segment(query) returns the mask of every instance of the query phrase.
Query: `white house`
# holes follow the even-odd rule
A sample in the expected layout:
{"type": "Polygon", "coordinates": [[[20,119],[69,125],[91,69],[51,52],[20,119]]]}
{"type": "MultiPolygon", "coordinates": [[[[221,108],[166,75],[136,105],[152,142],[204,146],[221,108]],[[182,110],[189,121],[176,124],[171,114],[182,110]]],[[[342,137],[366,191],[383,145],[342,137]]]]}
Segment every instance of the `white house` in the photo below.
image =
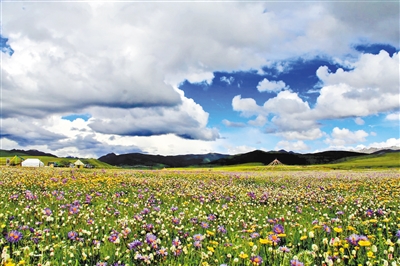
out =
{"type": "Polygon", "coordinates": [[[32,158],[24,160],[21,164],[23,168],[24,167],[44,167],[44,163],[38,159],[32,158]]]}

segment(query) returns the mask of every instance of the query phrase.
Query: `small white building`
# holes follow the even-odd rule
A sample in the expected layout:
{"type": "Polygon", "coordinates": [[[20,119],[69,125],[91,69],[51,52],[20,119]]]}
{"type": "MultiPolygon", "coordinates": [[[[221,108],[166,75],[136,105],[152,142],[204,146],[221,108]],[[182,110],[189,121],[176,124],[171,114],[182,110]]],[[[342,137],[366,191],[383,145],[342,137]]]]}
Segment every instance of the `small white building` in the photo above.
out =
{"type": "Polygon", "coordinates": [[[32,158],[24,160],[21,164],[23,168],[24,167],[44,167],[44,163],[38,159],[32,158]]]}

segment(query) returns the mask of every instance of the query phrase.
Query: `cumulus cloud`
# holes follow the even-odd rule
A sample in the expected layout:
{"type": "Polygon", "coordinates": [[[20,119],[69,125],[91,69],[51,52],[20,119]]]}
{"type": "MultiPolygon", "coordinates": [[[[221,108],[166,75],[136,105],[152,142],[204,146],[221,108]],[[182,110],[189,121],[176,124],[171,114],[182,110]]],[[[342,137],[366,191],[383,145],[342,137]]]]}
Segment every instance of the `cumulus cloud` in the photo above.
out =
{"type": "Polygon", "coordinates": [[[392,57],[385,51],[381,51],[378,55],[368,54],[362,54],[359,59],[353,65],[353,69],[348,71],[339,68],[335,73],[331,73],[324,65],[317,70],[317,76],[324,84],[319,96],[313,113],[316,118],[325,119],[342,118],[356,116],[365,116],[382,112],[396,110],[400,107],[399,96],[399,53],[395,53],[392,57]]]}
{"type": "Polygon", "coordinates": [[[365,123],[365,122],[362,118],[358,117],[354,119],[355,123],[358,125],[364,125],[365,123]]]}
{"type": "Polygon", "coordinates": [[[309,147],[302,141],[291,142],[284,140],[278,142],[275,148],[277,150],[283,149],[287,151],[302,151],[309,150],[309,147]]]}
{"type": "Polygon", "coordinates": [[[325,142],[330,145],[333,146],[343,146],[351,144],[353,144],[366,141],[366,138],[369,134],[363,130],[351,131],[350,130],[345,128],[341,129],[337,127],[336,127],[332,130],[331,137],[332,138],[327,138],[325,142]]]}
{"type": "Polygon", "coordinates": [[[234,77],[230,76],[229,78],[225,76],[222,76],[220,79],[220,81],[225,82],[229,85],[230,85],[235,81],[234,77]]]}
{"type": "Polygon", "coordinates": [[[385,118],[386,120],[393,121],[400,121],[400,112],[396,112],[398,113],[394,113],[388,114],[385,118]]]}
{"type": "MultiPolygon", "coordinates": [[[[320,138],[324,135],[320,128],[320,120],[355,117],[355,122],[359,125],[363,125],[364,121],[361,117],[378,113],[398,110],[400,106],[399,97],[399,53],[395,53],[392,57],[385,51],[381,51],[378,55],[363,54],[351,65],[352,69],[346,71],[340,68],[335,73],[331,73],[327,67],[322,66],[317,70],[316,74],[323,84],[322,88],[313,108],[295,92],[287,90],[279,92],[276,96],[269,99],[260,107],[253,98],[243,98],[239,95],[233,98],[232,102],[233,110],[240,112],[243,116],[248,117],[260,115],[264,116],[273,115],[271,119],[272,127],[267,128],[266,132],[279,134],[286,139],[310,140],[320,138]]],[[[339,132],[336,128],[332,138],[327,142],[334,145],[354,143],[354,139],[350,138],[346,141],[338,136],[339,132]]],[[[355,135],[348,135],[361,137],[356,141],[363,141],[368,134],[363,131],[367,135],[363,136],[360,131],[355,135]]],[[[391,115],[386,119],[394,119],[399,116],[397,112],[391,115]]]]}
{"type": "Polygon", "coordinates": [[[225,118],[222,122],[225,126],[230,127],[245,127],[246,125],[246,124],[239,122],[233,122],[226,119],[225,118]]]}
{"type": "Polygon", "coordinates": [[[263,79],[263,80],[258,83],[257,87],[258,91],[262,92],[266,91],[277,92],[286,88],[286,84],[282,81],[270,81],[266,78],[263,79]]]}
{"type": "MultiPolygon", "coordinates": [[[[261,68],[269,64],[274,65],[278,72],[286,72],[285,60],[302,56],[326,55],[333,58],[355,53],[351,44],[367,36],[367,41],[377,41],[398,46],[398,28],[390,26],[398,22],[398,3],[380,3],[300,2],[293,3],[263,2],[198,3],[98,2],[44,2],[38,3],[12,2],[3,3],[2,33],[8,40],[2,66],[2,109],[3,129],[1,137],[25,145],[42,145],[59,142],[69,145],[86,141],[96,147],[110,138],[148,136],[183,141],[179,136],[188,139],[213,140],[219,137],[216,129],[207,127],[208,113],[194,101],[184,96],[176,87],[185,80],[210,84],[216,71],[230,72],[261,68]],[[87,113],[92,116],[89,120],[66,130],[60,117],[72,113],[87,113]]],[[[352,65],[353,70],[333,73],[322,67],[316,72],[323,85],[316,106],[310,110],[309,104],[297,94],[281,90],[287,87],[283,81],[262,81],[259,90],[281,91],[262,106],[258,106],[254,99],[237,96],[232,101],[233,108],[247,118],[258,117],[249,121],[249,125],[262,126],[270,116],[273,130],[291,138],[297,131],[305,139],[320,136],[318,120],[340,117],[361,117],[379,112],[392,112],[398,108],[398,53],[392,57],[382,52],[378,55],[365,55],[352,65]]],[[[234,82],[228,76],[224,82],[234,82]]]]}

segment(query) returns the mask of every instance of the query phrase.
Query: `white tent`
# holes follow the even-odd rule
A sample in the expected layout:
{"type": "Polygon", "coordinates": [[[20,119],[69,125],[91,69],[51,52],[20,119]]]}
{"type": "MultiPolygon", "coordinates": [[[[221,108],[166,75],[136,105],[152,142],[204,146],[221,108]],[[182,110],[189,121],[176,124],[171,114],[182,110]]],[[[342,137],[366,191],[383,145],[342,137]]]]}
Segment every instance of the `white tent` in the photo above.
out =
{"type": "Polygon", "coordinates": [[[27,159],[25,160],[21,163],[22,167],[44,167],[44,163],[38,159],[30,158],[32,159],[27,159]]]}

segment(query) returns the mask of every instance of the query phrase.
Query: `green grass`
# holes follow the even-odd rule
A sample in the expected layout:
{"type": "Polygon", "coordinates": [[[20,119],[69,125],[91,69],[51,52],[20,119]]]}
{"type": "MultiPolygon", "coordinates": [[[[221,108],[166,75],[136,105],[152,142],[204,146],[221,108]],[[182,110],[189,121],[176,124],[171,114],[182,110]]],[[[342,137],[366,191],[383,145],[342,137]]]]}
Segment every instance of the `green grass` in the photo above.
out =
{"type": "MultiPolygon", "coordinates": [[[[47,166],[49,162],[57,162],[57,163],[62,165],[67,166],[71,163],[72,163],[76,162],[77,158],[57,158],[49,156],[38,156],[24,155],[20,157],[22,157],[25,159],[31,158],[35,158],[39,159],[43,162],[45,166],[47,166]]],[[[83,163],[92,165],[96,168],[104,169],[117,168],[117,167],[108,164],[92,158],[88,159],[84,158],[80,159],[83,163]]],[[[6,163],[6,158],[7,158],[11,159],[16,154],[7,155],[3,157],[3,154],[1,154],[0,161],[0,165],[5,165],[6,163]]]]}

